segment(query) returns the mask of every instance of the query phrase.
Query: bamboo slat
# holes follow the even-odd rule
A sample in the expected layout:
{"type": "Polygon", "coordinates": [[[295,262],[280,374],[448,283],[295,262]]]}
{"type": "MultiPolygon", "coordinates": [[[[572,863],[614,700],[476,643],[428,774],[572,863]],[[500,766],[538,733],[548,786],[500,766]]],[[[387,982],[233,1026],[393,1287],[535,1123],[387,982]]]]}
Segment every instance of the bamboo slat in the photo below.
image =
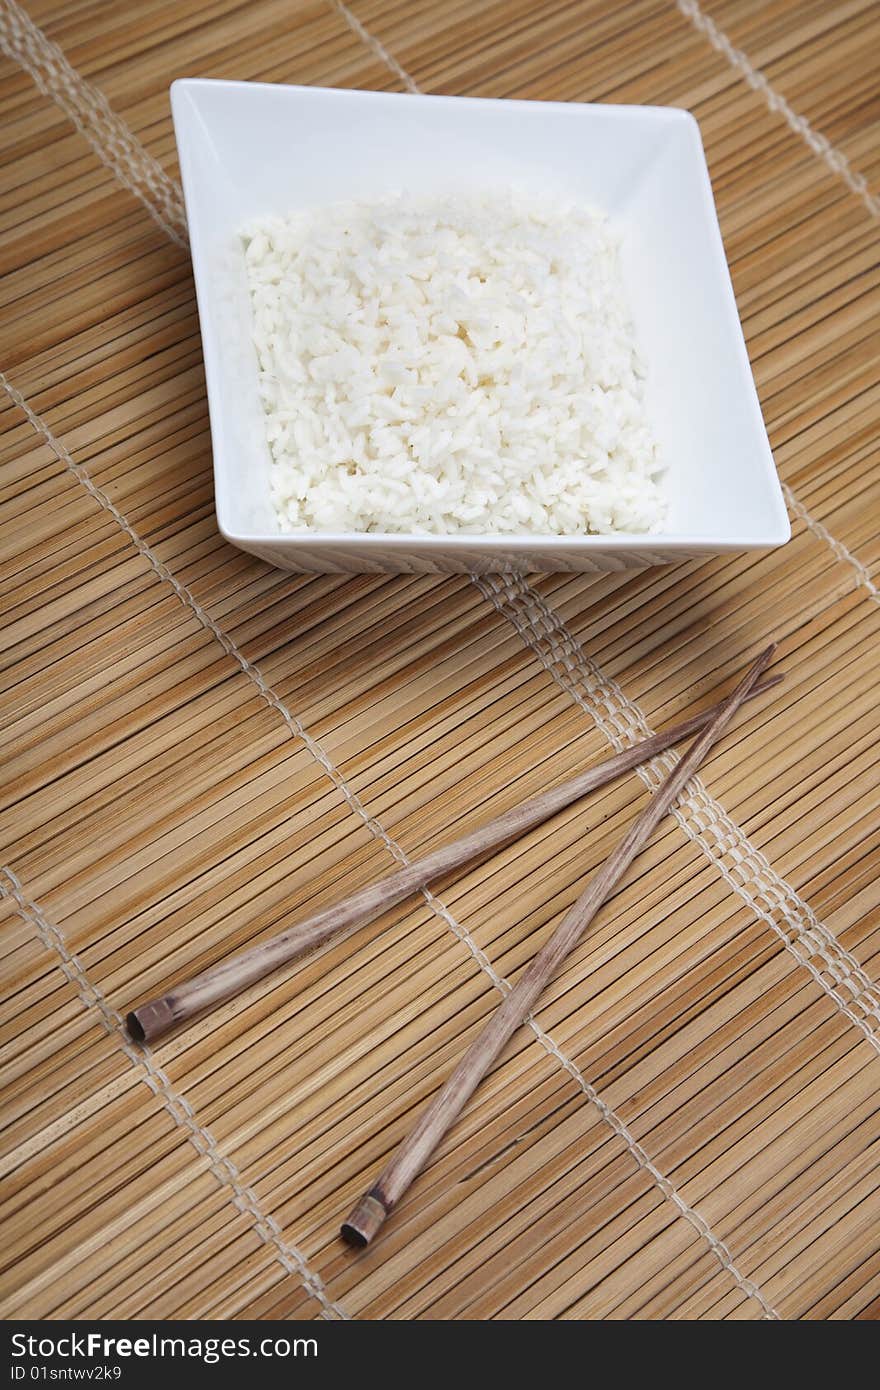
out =
{"type": "Polygon", "coordinates": [[[134,9],[27,0],[26,13],[73,66],[53,96],[35,85],[10,37],[22,11],[0,0],[3,189],[0,193],[0,364],[12,391],[0,390],[0,758],[0,922],[3,962],[0,1306],[7,1317],[873,1318],[878,1315],[880,940],[877,668],[880,519],[877,285],[880,155],[874,55],[880,22],[869,1],[635,0],[608,8],[593,0],[298,1],[150,0],[134,9]],[[155,189],[178,178],[166,87],[182,74],[511,97],[682,104],[699,117],[751,360],[795,529],[782,551],[626,574],[503,579],[288,576],[228,547],[216,532],[198,325],[187,254],[156,218],[155,189]],[[518,1032],[375,1244],[357,1256],[340,1244],[337,1226],[642,806],[667,764],[633,774],[302,964],[281,971],[146,1052],[129,1044],[122,1021],[128,1008],[476,825],[718,697],[752,654],[775,637],[787,677],[714,751],[677,817],[662,826],[542,1000],[535,1027],[518,1032]],[[127,126],[131,191],[88,117],[88,82],[127,126]]]}

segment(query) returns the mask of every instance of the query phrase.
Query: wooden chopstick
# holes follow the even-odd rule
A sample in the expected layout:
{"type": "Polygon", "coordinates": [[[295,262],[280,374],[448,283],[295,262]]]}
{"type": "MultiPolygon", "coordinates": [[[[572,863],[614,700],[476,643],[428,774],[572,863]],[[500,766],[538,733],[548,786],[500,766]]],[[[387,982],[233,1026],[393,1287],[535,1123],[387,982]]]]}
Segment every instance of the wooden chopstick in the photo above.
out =
{"type": "Polygon", "coordinates": [[[359,1247],[368,1244],[416,1177],[514,1031],[529,1014],[547,983],[552,979],[581,938],[594,916],[720,735],[751,690],[773,655],[775,644],[765,650],[679,762],[574,905],[463,1056],[459,1064],[366,1194],[359,1201],[340,1230],[346,1242],[359,1247]]]}
{"type": "MultiPolygon", "coordinates": [[[[527,831],[576,800],[701,729],[716,717],[723,705],[719,703],[682,722],[656,734],[554,788],[546,790],[436,851],[245,951],[221,961],[164,994],[137,1007],[127,1015],[126,1025],[133,1040],[152,1043],[197,1014],[239,993],[280,965],[292,962],[330,939],[365,925],[417,889],[527,831]]],[[[746,698],[753,698],[778,684],[783,677],[776,675],[755,686],[746,698]]]]}

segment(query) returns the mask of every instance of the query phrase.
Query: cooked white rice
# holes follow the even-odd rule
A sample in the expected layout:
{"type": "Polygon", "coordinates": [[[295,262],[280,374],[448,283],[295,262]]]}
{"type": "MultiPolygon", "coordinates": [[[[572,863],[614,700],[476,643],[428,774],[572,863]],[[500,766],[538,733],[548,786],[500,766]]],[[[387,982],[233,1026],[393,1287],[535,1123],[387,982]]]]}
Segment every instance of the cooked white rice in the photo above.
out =
{"type": "Polygon", "coordinates": [[[655,445],[644,411],[642,375],[618,265],[617,240],[604,215],[584,208],[556,207],[508,194],[339,204],[254,223],[244,232],[261,390],[272,460],[271,487],[280,526],[285,532],[532,533],[563,535],[660,530],[666,512],[655,445]]]}

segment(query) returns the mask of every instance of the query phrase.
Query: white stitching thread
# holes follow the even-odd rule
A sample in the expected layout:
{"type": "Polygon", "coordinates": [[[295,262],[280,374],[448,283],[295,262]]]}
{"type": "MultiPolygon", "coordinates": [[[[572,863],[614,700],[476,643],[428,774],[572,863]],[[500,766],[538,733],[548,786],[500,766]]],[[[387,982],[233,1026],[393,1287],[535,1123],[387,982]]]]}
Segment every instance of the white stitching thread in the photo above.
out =
{"type": "MultiPolygon", "coordinates": [[[[725,1243],[716,1236],[702,1216],[683,1199],[672,1181],[657,1168],[624,1122],[586,1079],[575,1063],[570,1060],[530,1014],[525,1021],[549,1054],[555,1057],[585,1095],[596,1107],[605,1123],[624,1141],[633,1159],[653,1180],[663,1194],[706,1242],[716,1259],[735,1281],[745,1295],[755,1299],[760,1305],[766,1320],[780,1320],[779,1315],[767,1301],[759,1287],[738,1269],[725,1243]]],[[[507,979],[499,976],[487,960],[484,967],[501,994],[507,993],[511,987],[507,979]]]]}
{"type": "Polygon", "coordinates": [[[413,80],[375,36],[370,33],[361,22],[341,0],[328,0],[329,4],[363,43],[379,58],[382,63],[392,71],[411,94],[417,94],[419,89],[413,80]]]}
{"type": "Polygon", "coordinates": [[[110,107],[104,95],[73,69],[58,46],[51,42],[14,0],[0,0],[0,49],[27,72],[40,90],[60,107],[88,142],[101,161],[110,167],[118,181],[140,200],[165,233],[181,248],[188,244],[185,212],[180,189],[110,107]]]}
{"type": "MultiPolygon", "coordinates": [[[[264,682],[261,673],[247,661],[219,627],[143,541],[102,490],[95,486],[85,469],[78,466],[1,372],[0,382],[61,459],[97,501],[111,513],[139,551],[188,606],[255,683],[268,704],[279,711],[293,733],[298,735],[373,835],[377,835],[398,862],[408,863],[406,856],[375,818],[370,817],[356,795],[349,789],[323,751],[264,682]]],[[[723,1243],[719,1242],[701,1216],[686,1205],[670,1181],[656,1169],[625,1126],[545,1032],[530,1017],[529,1024],[548,1052],[556,1057],[599,1110],[608,1124],[625,1140],[636,1162],[649,1172],[664,1193],[709,1244],[716,1257],[747,1295],[758,1300],[768,1318],[778,1317],[755,1286],[738,1271],[723,1243]]],[[[328,1],[368,47],[396,74],[410,92],[419,93],[419,87],[377,39],[357,19],[340,0],[328,1]]],[[[427,889],[421,891],[427,904],[444,919],[499,990],[510,987],[494,970],[485,954],[434,895],[427,889]]]]}
{"type": "Polygon", "coordinates": [[[709,16],[702,11],[696,0],[676,0],[678,10],[741,75],[752,89],[760,92],[770,110],[781,115],[791,129],[829,168],[834,175],[842,179],[851,192],[860,198],[873,217],[880,217],[880,199],[871,193],[866,179],[862,174],[855,172],[843,152],[835,148],[825,136],[813,129],[806,117],[798,115],[742,50],[736,49],[726,35],[709,16]]]}
{"type": "MultiPolygon", "coordinates": [[[[859,1026],[876,1046],[876,1038],[866,1025],[866,1018],[857,1017],[834,987],[825,978],[823,971],[827,970],[835,982],[849,990],[854,1001],[864,1008],[867,1016],[877,1016],[871,997],[872,986],[857,964],[815,917],[810,908],[779,878],[777,885],[758,882],[760,894],[773,907],[773,889],[776,889],[777,906],[782,906],[789,893],[813,920],[806,931],[800,923],[795,940],[790,940],[770,915],[734,876],[734,872],[742,872],[743,866],[752,871],[755,863],[773,878],[777,878],[764,857],[753,850],[739,828],[700,786],[697,793],[688,798],[700,829],[693,831],[678,811],[676,815],[690,837],[698,842],[719,866],[726,880],[778,934],[799,961],[805,965],[848,1017],[859,1026]],[[702,837],[711,832],[720,851],[731,853],[734,870],[723,863],[715,849],[702,837]],[[818,970],[809,957],[816,953],[824,963],[818,970]],[[797,942],[804,942],[808,954],[805,958],[797,949],[797,942]],[[709,819],[701,821],[699,812],[709,809],[709,819]],[[868,996],[871,1008],[862,1003],[862,995],[868,996]]],[[[783,115],[790,127],[865,203],[872,215],[880,215],[880,202],[870,194],[864,177],[854,173],[845,156],[831,146],[825,137],[815,132],[805,118],[797,116],[783,99],[770,86],[766,79],[751,64],[745,54],[733,48],[728,39],[692,0],[677,0],[678,8],[743,75],[752,87],[763,94],[770,109],[783,115]]],[[[248,664],[223,632],[202,610],[134,531],[109,500],[68,456],[65,461],[96,499],[111,512],[141,553],[154,567],[162,578],[171,584],[180,599],[188,603],[203,622],[257,685],[267,702],[280,711],[293,732],[297,732],[345,796],[374,834],[378,832],[385,845],[399,862],[406,862],[406,858],[378,823],[369,816],[356,798],[335,774],[335,770],[318,745],[314,743],[265,684],[259,672],[248,664]]],[[[641,713],[612,682],[608,682],[574,643],[581,662],[592,668],[593,677],[602,683],[604,696],[617,693],[623,705],[611,698],[602,716],[559,676],[556,668],[560,655],[556,638],[564,633],[563,648],[574,642],[557,618],[532,591],[528,591],[545,621],[549,614],[556,632],[542,631],[542,623],[537,625],[538,640],[546,640],[551,650],[550,663],[541,654],[524,627],[509,614],[504,613],[514,624],[548,669],[583,706],[615,746],[623,746],[623,740],[642,735],[648,730],[641,713]],[[626,716],[634,717],[638,735],[634,735],[626,716]]],[[[626,1128],[541,1028],[530,1018],[529,1023],[547,1050],[555,1056],[599,1109],[607,1123],[624,1139],[639,1164],[648,1171],[665,1194],[708,1242],[724,1267],[731,1272],[746,1292],[758,1299],[768,1317],[777,1317],[754,1285],[739,1274],[722,1242],[718,1242],[702,1218],[686,1206],[673,1186],[654,1166],[626,1128]]],[[[855,570],[859,584],[866,588],[873,600],[877,601],[877,590],[864,566],[812,516],[804,506],[786,486],[785,493],[793,512],[821,539],[828,544],[837,558],[855,570]]],[[[385,48],[339,0],[330,0],[330,4],[358,36],[398,77],[410,92],[418,92],[419,88],[385,48]]],[[[59,102],[90,141],[101,158],[105,158],[102,140],[79,122],[82,108],[68,103],[57,88],[52,88],[42,80],[39,67],[3,42],[6,50],[26,67],[42,90],[59,102]]],[[[485,955],[434,896],[426,891],[424,895],[434,910],[439,912],[489,975],[495,987],[503,991],[509,986],[496,973],[485,955]]],[[[46,66],[47,48],[55,71],[50,68],[50,75],[64,87],[72,78],[77,87],[85,86],[56,49],[22,16],[34,33],[43,52],[37,54],[46,66]],[[58,73],[58,58],[64,66],[58,73]]],[[[112,158],[107,160],[121,181],[141,198],[166,232],[181,245],[181,240],[169,226],[127,171],[125,158],[121,164],[112,158]]],[[[15,390],[2,378],[8,392],[26,412],[31,422],[55,446],[48,432],[15,390]]],[[[100,93],[95,93],[94,98],[116,125],[117,121],[100,93]]],[[[180,197],[175,189],[177,224],[185,228],[180,197]]],[[[125,137],[125,156],[131,152],[131,134],[122,123],[118,122],[125,137]]],[[[668,753],[657,761],[665,772],[673,761],[668,753]]],[[[646,769],[642,774],[647,786],[655,786],[656,782],[646,769]]],[[[18,9],[13,0],[7,0],[7,9],[13,16],[18,9]]],[[[535,628],[535,620],[527,600],[526,608],[530,625],[535,628]]],[[[151,161],[163,181],[170,183],[155,161],[151,161]]],[[[105,114],[101,108],[97,123],[99,130],[105,114]]],[[[567,670],[567,654],[562,659],[562,669],[567,670]]],[[[504,610],[494,597],[489,598],[500,610],[504,610]]],[[[145,180],[154,193],[149,174],[145,180]]],[[[134,141],[134,154],[142,150],[134,141]]],[[[112,154],[114,141],[112,134],[109,141],[112,154]]],[[[590,693],[595,698],[595,687],[590,693]]]]}
{"type": "MultiPolygon", "coordinates": [[[[165,232],[180,246],[188,244],[185,213],[181,186],[163,172],[124,121],[113,113],[102,93],[85,82],[61,53],[13,0],[0,0],[0,48],[27,70],[41,90],[58,104],[89,141],[99,158],[111,168],[120,182],[138,196],[165,232]],[[160,207],[156,207],[148,193],[158,192],[160,207]],[[102,138],[109,121],[110,134],[102,138]]],[[[861,175],[853,175],[845,156],[812,130],[805,118],[798,117],[772,89],[763,77],[691,0],[677,0],[680,9],[743,74],[752,86],[766,94],[771,109],[782,112],[795,133],[802,136],[818,156],[826,158],[835,174],[849,169],[848,187],[859,197],[864,197],[865,182],[861,175]]],[[[420,94],[419,86],[378,39],[361,22],[341,0],[327,1],[356,35],[385,64],[411,94],[420,94]]],[[[800,518],[829,545],[840,560],[866,570],[808,511],[789,489],[786,493],[800,518]]],[[[880,200],[868,197],[869,211],[878,216],[880,200]]]]}
{"type": "Polygon", "coordinates": [[[800,519],[816,537],[829,546],[838,559],[852,568],[856,574],[857,587],[864,587],[873,602],[880,603],[880,592],[873,582],[867,569],[844,544],[831,535],[821,522],[812,516],[807,509],[794,494],[788,485],[783,483],[782,490],[792,513],[800,519]]]}
{"type": "Polygon", "coordinates": [[[392,855],[402,864],[407,862],[402,850],[393,843],[376,819],[370,816],[354,791],[350,789],[320,745],[267,684],[258,668],[247,659],[214,619],[205,610],[186,586],[179,581],[149,545],[141,537],[104,491],[94,483],[86,469],[74,460],[64,445],[56,438],[1,370],[0,384],[17,406],[25,413],[31,426],[41,435],[60,461],[103,509],[109,513],[161,580],[171,587],[182,604],[192,611],[200,623],[220,644],[241,670],[256,686],[267,705],[278,712],[293,735],[300,739],[334,784],[349,806],[362,820],[372,835],[381,840],[392,855]]]}
{"type": "MultiPolygon", "coordinates": [[[[687,835],[702,848],[730,886],[775,933],[879,1053],[880,1043],[870,1020],[880,1020],[880,993],[856,961],[812,910],[775,871],[719,803],[709,795],[699,778],[693,778],[672,812],[687,835]],[[687,805],[694,825],[681,812],[682,805],[687,805]],[[784,926],[773,915],[778,912],[784,926]]],[[[488,579],[471,576],[477,588],[515,628],[555,680],[582,706],[616,749],[622,749],[647,736],[651,731],[639,707],[589,659],[558,617],[522,577],[510,575],[488,579]]],[[[800,517],[844,562],[852,565],[873,598],[877,593],[865,568],[809,512],[786,486],[785,493],[800,517]]],[[[678,757],[668,751],[637,770],[645,785],[655,791],[678,757]]],[[[410,91],[419,91],[413,79],[409,79],[410,91]]]]}
{"type": "MultiPolygon", "coordinates": [[[[677,0],[678,8],[743,75],[752,87],[763,94],[771,110],[782,114],[794,132],[806,141],[810,148],[828,163],[834,173],[843,178],[852,192],[861,198],[874,216],[880,215],[880,199],[870,196],[864,176],[854,174],[845,156],[831,146],[825,137],[813,131],[806,119],[795,114],[781,96],[774,92],[765,78],[750,63],[745,54],[735,49],[710,18],[704,15],[694,0],[677,0]]],[[[420,94],[421,88],[386,48],[347,8],[340,0],[328,0],[363,41],[395,74],[411,94],[420,94]]],[[[854,566],[871,594],[876,598],[877,593],[864,566],[811,515],[806,507],[784,484],[783,491],[796,514],[819,537],[828,544],[839,559],[854,566]]]]}
{"type": "MultiPolygon", "coordinates": [[[[774,870],[765,856],[752,846],[742,830],[695,775],[672,811],[687,836],[701,848],[728,884],[774,932],[787,948],[880,1054],[880,1040],[874,1028],[880,1020],[880,991],[803,898],[774,870]]],[[[653,732],[637,704],[589,658],[558,616],[519,575],[473,578],[481,592],[516,628],[521,637],[561,687],[582,707],[616,751],[631,746],[653,732]]],[[[674,765],[678,756],[668,751],[635,769],[644,783],[653,793],[674,765]]]]}
{"type": "Polygon", "coordinates": [[[19,878],[9,866],[0,866],[0,898],[11,898],[23,918],[34,926],[44,947],[58,956],[60,968],[87,1010],[95,1009],[105,1029],[119,1045],[131,1064],[142,1073],[142,1080],[163,1104],[176,1123],[187,1132],[189,1141],[199,1154],[208,1160],[209,1169],[219,1184],[231,1190],[233,1204],[241,1214],[250,1217],[255,1231],[263,1243],[270,1247],[286,1271],[301,1280],[307,1292],[321,1305],[323,1318],[349,1320],[349,1315],[339,1304],[328,1298],[323,1281],[296,1246],[286,1241],[274,1217],[264,1212],[255,1193],[243,1183],[239,1170],[230,1158],[222,1154],[215,1139],[208,1129],[199,1123],[189,1102],[177,1091],[165,1072],[155,1061],[149,1047],[134,1048],[129,1041],[123,1017],[108,1002],[102,991],[90,981],[82,962],[68,948],[61,930],[47,918],[38,905],[25,896],[19,878]]]}
{"type": "MultiPolygon", "coordinates": [[[[708,15],[704,14],[696,0],[676,0],[677,8],[710,43],[741,75],[752,88],[762,94],[771,112],[781,114],[790,128],[864,204],[874,218],[880,217],[880,197],[871,194],[866,178],[853,170],[846,156],[832,145],[825,136],[814,130],[807,119],[795,112],[742,50],[736,49],[726,35],[708,15]]],[[[813,516],[788,485],[782,483],[782,489],[791,511],[821,540],[829,546],[837,558],[854,569],[860,586],[864,587],[874,603],[880,602],[880,595],[865,566],[813,516]]]]}
{"type": "MultiPolygon", "coordinates": [[[[845,1014],[862,1029],[876,1047],[877,1039],[866,1023],[868,1017],[877,1016],[872,986],[849,953],[844,951],[825,927],[816,920],[807,931],[800,926],[794,940],[789,939],[760,901],[761,895],[772,908],[774,896],[760,880],[760,869],[777,878],[765,858],[752,848],[739,828],[699,785],[698,792],[688,798],[699,828],[694,832],[679,811],[675,813],[686,832],[702,846],[719,867],[726,880],[778,934],[788,948],[832,997],[845,1014]],[[759,897],[755,899],[735,876],[745,869],[753,872],[756,863],[759,870],[759,897]],[[865,1017],[856,1016],[834,985],[848,989],[854,1002],[864,1010],[865,1017]],[[733,870],[726,864],[704,836],[711,832],[720,851],[730,851],[734,866],[733,870]],[[812,960],[811,955],[818,955],[823,964],[818,970],[812,960]],[[699,811],[710,811],[708,820],[700,820],[699,811]],[[798,943],[806,947],[806,957],[798,949],[798,943]],[[825,977],[825,971],[832,976],[833,985],[825,977]]],[[[134,531],[102,491],[96,488],[86,473],[67,455],[65,462],[100,504],[106,507],[126,532],[139,551],[153,565],[160,577],[171,584],[181,601],[188,603],[199,618],[257,685],[266,701],[280,712],[291,729],[299,736],[373,834],[377,834],[398,862],[406,862],[406,858],[375,819],[370,817],[356,796],[344,783],[318,744],[312,740],[298,720],[294,719],[266,684],[258,670],[250,666],[214,621],[207,615],[134,531]]],[[[866,182],[861,175],[854,175],[844,155],[833,149],[825,138],[815,133],[804,118],[797,117],[788,105],[770,87],[765,78],[752,67],[745,55],[734,49],[719,29],[689,0],[678,0],[678,8],[745,76],[753,88],[762,92],[771,110],[781,112],[794,132],[806,141],[812,150],[826,161],[833,172],[843,178],[852,192],[861,197],[874,215],[880,212],[880,204],[868,194],[866,182]]],[[[637,1162],[648,1170],[661,1188],[710,1244],[723,1266],[731,1271],[744,1288],[751,1282],[743,1281],[724,1246],[717,1241],[700,1216],[688,1209],[668,1180],[656,1169],[619,1120],[608,1108],[574,1065],[568,1061],[552,1041],[532,1019],[528,1021],[548,1051],[556,1057],[598,1107],[606,1120],[626,1141],[637,1162]]],[[[604,718],[562,679],[561,682],[593,717],[615,746],[622,746],[621,737],[642,736],[647,727],[639,710],[636,719],[637,735],[621,717],[621,712],[632,714],[637,707],[628,702],[618,687],[617,692],[624,705],[612,701],[606,709],[604,718]]],[[[876,602],[877,592],[865,567],[814,518],[787,487],[786,496],[793,510],[817,536],[830,546],[836,557],[855,569],[859,582],[876,602]]],[[[410,92],[419,92],[418,86],[385,48],[339,0],[330,0],[331,5],[357,35],[398,77],[410,92]]],[[[434,896],[425,890],[423,895],[433,910],[437,911],[468,948],[482,969],[488,973],[494,985],[503,991],[507,984],[496,973],[485,955],[434,896]]],[[[56,49],[57,58],[50,52],[54,48],[23,15],[29,27],[33,29],[45,63],[47,49],[55,64],[61,59],[61,84],[71,79],[78,84],[80,80],[56,49]]],[[[24,64],[39,86],[62,105],[81,130],[80,122],[56,90],[49,90],[31,64],[13,49],[10,54],[24,64]]],[[[58,451],[55,442],[18,393],[4,377],[0,376],[7,391],[27,414],[31,422],[58,451]]],[[[526,629],[509,614],[505,614],[514,624],[550,671],[559,679],[556,667],[559,657],[558,650],[552,653],[550,665],[533,644],[526,629]]],[[[561,629],[569,643],[573,641],[550,610],[546,609],[543,620],[549,615],[553,623],[558,624],[556,633],[541,632],[540,624],[536,631],[548,641],[552,649],[561,629]]],[[[812,910],[779,879],[776,888],[776,906],[780,906],[778,889],[781,884],[783,905],[787,891],[813,918],[812,910]]],[[[180,240],[141,192],[134,188],[156,218],[173,239],[180,240]]],[[[126,186],[133,187],[124,168],[112,163],[114,170],[126,186]]],[[[85,129],[87,136],[100,156],[104,158],[101,141],[85,129]]],[[[672,763],[671,754],[656,760],[664,773],[672,763]]],[[[593,675],[604,683],[606,697],[614,683],[607,683],[594,666],[593,675]]],[[[752,1296],[757,1296],[767,1316],[774,1316],[758,1290],[752,1296]]],[[[646,768],[642,774],[647,786],[657,785],[646,768]]],[[[118,122],[101,95],[96,94],[113,121],[118,122]]],[[[132,138],[127,128],[119,121],[128,147],[132,138]]],[[[19,8],[10,0],[7,8],[13,15],[19,8]]],[[[541,603],[528,587],[524,586],[535,602],[541,603]]],[[[178,206],[182,217],[182,203],[175,189],[178,206]]],[[[503,612],[495,597],[489,599],[503,612]]],[[[142,149],[135,140],[135,155],[142,149]]],[[[586,660],[575,643],[582,662],[586,660]]],[[[57,66],[52,74],[58,80],[57,66]]],[[[156,166],[164,180],[167,176],[156,166]]],[[[482,582],[480,591],[487,592],[482,582]]],[[[533,627],[535,618],[529,615],[533,627]]],[[[747,1290],[751,1295],[754,1285],[747,1290]]]]}
{"type": "MultiPolygon", "coordinates": [[[[402,848],[369,812],[318,743],[267,684],[259,670],[241,653],[236,645],[202,607],[184,583],[179,582],[81,465],[76,464],[67,450],[55,437],[1,371],[0,383],[65,466],[71,470],[93,498],[115,520],[161,579],[171,585],[177,596],[217,640],[259,690],[266,703],[280,714],[292,735],[298,737],[375,839],[379,840],[398,863],[406,866],[410,861],[402,848]]],[[[755,1284],[740,1272],[725,1245],[716,1237],[702,1216],[688,1205],[671,1182],[653,1164],[623,1122],[533,1018],[527,1018],[528,1025],[547,1052],[556,1058],[584,1093],[597,1107],[603,1119],[626,1144],[635,1162],[645,1170],[709,1246],[712,1253],[747,1296],[759,1301],[766,1319],[778,1317],[755,1284]]],[[[427,905],[443,919],[502,995],[511,987],[495,970],[488,958],[466,929],[427,887],[420,892],[427,905]]]]}

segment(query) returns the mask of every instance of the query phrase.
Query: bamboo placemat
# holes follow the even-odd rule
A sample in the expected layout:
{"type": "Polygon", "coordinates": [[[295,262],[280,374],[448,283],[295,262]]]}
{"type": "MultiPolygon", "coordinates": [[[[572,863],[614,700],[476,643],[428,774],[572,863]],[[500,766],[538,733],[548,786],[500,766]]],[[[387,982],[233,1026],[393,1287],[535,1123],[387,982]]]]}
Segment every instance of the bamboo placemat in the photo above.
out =
{"type": "Polygon", "coordinates": [[[450,1],[145,0],[135,8],[85,0],[2,0],[3,284],[3,849],[3,1313],[29,1317],[624,1318],[873,1318],[880,1310],[880,831],[878,827],[878,279],[880,159],[875,63],[880,27],[876,5],[754,0],[508,3],[450,1]],[[487,580],[287,576],[225,546],[214,526],[201,354],[166,91],[180,74],[521,97],[682,104],[700,119],[751,357],[795,529],[779,552],[627,574],[487,580]],[[338,1222],[637,809],[662,768],[631,776],[298,971],[287,971],[149,1052],[126,1043],[120,1017],[132,1003],[538,788],[713,697],[771,636],[789,679],[742,720],[635,868],[376,1244],[358,1256],[340,1246],[338,1222]]]}

